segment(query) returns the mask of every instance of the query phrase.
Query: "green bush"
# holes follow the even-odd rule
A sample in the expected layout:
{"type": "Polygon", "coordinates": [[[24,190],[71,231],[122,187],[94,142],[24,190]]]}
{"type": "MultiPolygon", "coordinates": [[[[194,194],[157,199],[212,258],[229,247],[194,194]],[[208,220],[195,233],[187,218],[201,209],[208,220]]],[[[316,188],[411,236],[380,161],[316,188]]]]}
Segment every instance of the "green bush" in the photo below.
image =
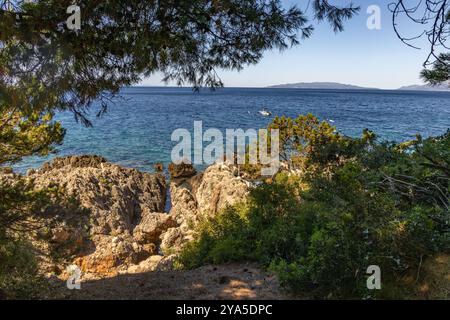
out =
{"type": "MultiPolygon", "coordinates": [[[[409,272],[419,273],[422,261],[433,254],[449,251],[449,197],[449,149],[450,134],[439,137],[399,144],[391,143],[378,143],[374,134],[366,130],[360,139],[341,137],[323,139],[313,130],[308,130],[297,122],[302,129],[302,139],[290,136],[289,143],[302,140],[306,132],[314,132],[314,156],[306,154],[302,176],[297,178],[287,173],[279,173],[271,183],[265,183],[251,192],[247,202],[227,209],[215,217],[199,226],[197,238],[186,247],[180,258],[181,265],[190,269],[207,263],[223,263],[235,261],[256,261],[277,272],[282,284],[295,291],[307,290],[320,297],[364,298],[393,296],[403,294],[401,278],[409,272]],[[381,267],[384,291],[368,291],[366,269],[373,264],[381,267]],[[327,144],[331,144],[334,156],[331,157],[327,144]],[[321,149],[327,155],[320,155],[321,149]]],[[[318,127],[317,122],[308,117],[302,119],[318,127]]],[[[336,134],[327,129],[326,134],[336,134]]]]}
{"type": "Polygon", "coordinates": [[[3,239],[4,240],[0,240],[0,288],[8,299],[28,299],[40,296],[42,292],[46,288],[46,284],[38,274],[38,267],[32,247],[25,242],[22,242],[3,239]]]}
{"type": "Polygon", "coordinates": [[[84,231],[88,233],[87,211],[81,207],[77,200],[66,195],[63,188],[53,185],[40,189],[36,188],[34,182],[22,176],[6,175],[0,177],[0,295],[6,294],[7,298],[14,298],[26,299],[33,298],[42,293],[46,286],[39,273],[36,252],[54,262],[62,262],[73,254],[72,242],[68,241],[59,245],[49,243],[50,230],[55,226],[64,222],[67,227],[84,231]],[[49,248],[46,253],[41,249],[33,246],[40,241],[48,242],[49,248]]]}
{"type": "Polygon", "coordinates": [[[186,246],[181,258],[182,262],[186,267],[195,267],[205,263],[217,263],[246,260],[270,262],[274,256],[285,257],[295,255],[298,250],[304,250],[305,245],[298,235],[310,232],[306,230],[308,215],[300,215],[299,209],[300,200],[295,194],[290,184],[276,182],[272,184],[266,184],[252,191],[247,204],[242,204],[230,207],[220,213],[211,220],[201,223],[199,227],[199,233],[195,240],[186,246]],[[297,239],[292,239],[293,234],[297,239]]]}

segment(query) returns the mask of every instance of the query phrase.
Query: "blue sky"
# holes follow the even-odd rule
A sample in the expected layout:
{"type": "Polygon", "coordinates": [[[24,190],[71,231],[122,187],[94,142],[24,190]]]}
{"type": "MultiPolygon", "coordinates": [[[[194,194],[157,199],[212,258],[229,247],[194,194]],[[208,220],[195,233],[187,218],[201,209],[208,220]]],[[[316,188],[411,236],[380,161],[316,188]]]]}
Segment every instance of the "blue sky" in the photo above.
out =
{"type": "MultiPolygon", "coordinates": [[[[315,30],[313,36],[305,40],[298,46],[283,52],[273,51],[267,52],[259,64],[247,67],[241,72],[220,71],[219,74],[227,87],[263,87],[271,85],[285,83],[327,81],[388,89],[395,89],[401,86],[421,83],[419,75],[428,52],[427,42],[423,39],[416,41],[417,45],[421,46],[423,50],[416,50],[405,45],[396,37],[391,22],[392,16],[386,7],[391,0],[362,0],[353,2],[361,7],[360,14],[346,24],[345,32],[335,34],[327,22],[318,23],[314,20],[315,30]],[[381,9],[381,30],[368,30],[367,25],[367,8],[371,5],[378,5],[381,9]]],[[[414,36],[424,31],[421,27],[404,19],[401,28],[407,36],[414,36]]],[[[160,73],[142,81],[141,85],[163,85],[160,73]]],[[[284,5],[296,4],[300,9],[306,9],[307,0],[283,0],[284,5]]],[[[330,0],[336,4],[349,2],[342,0],[330,0]]]]}

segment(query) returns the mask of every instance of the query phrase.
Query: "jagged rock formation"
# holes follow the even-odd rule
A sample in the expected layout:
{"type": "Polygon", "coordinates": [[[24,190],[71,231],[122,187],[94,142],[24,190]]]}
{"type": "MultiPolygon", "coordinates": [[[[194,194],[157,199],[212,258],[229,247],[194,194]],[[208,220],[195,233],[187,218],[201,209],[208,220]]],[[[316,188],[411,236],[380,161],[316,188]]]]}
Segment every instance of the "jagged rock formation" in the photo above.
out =
{"type": "Polygon", "coordinates": [[[169,213],[164,213],[166,192],[166,183],[163,175],[143,173],[133,169],[128,169],[109,163],[103,158],[95,156],[80,156],[74,157],[58,158],[39,169],[28,172],[28,178],[33,180],[38,188],[56,184],[69,196],[77,199],[81,207],[88,211],[89,231],[75,230],[62,223],[51,230],[51,241],[59,245],[70,243],[80,249],[70,251],[77,256],[74,261],[85,273],[107,275],[122,273],[135,273],[171,269],[176,258],[176,254],[193,236],[193,229],[202,218],[216,213],[227,206],[245,199],[250,187],[249,183],[237,175],[235,169],[225,164],[217,164],[210,167],[203,173],[197,174],[193,166],[185,165],[177,167],[172,166],[171,195],[171,209],[169,213]]]}
{"type": "Polygon", "coordinates": [[[187,163],[175,164],[173,164],[173,163],[169,165],[168,170],[172,179],[191,177],[195,175],[196,174],[196,170],[195,169],[192,165],[187,163]]]}
{"type": "Polygon", "coordinates": [[[161,248],[163,252],[168,251],[178,251],[182,248],[183,244],[192,239],[192,228],[199,222],[201,218],[213,215],[223,209],[228,205],[232,205],[238,202],[245,200],[251,187],[250,183],[240,177],[234,167],[223,163],[218,163],[208,168],[205,172],[187,179],[173,179],[170,185],[172,204],[170,215],[175,218],[180,227],[169,229],[166,233],[162,235],[162,241],[161,248]]]}
{"type": "MultiPolygon", "coordinates": [[[[164,218],[165,214],[153,214],[157,212],[163,212],[165,207],[166,183],[163,175],[142,173],[136,170],[123,168],[107,162],[102,158],[93,156],[59,158],[46,164],[39,170],[29,173],[29,178],[34,180],[37,187],[43,187],[54,184],[59,185],[67,195],[76,198],[82,207],[88,210],[90,223],[89,239],[85,239],[85,246],[76,262],[81,266],[83,271],[97,273],[105,273],[114,272],[116,268],[122,265],[137,262],[157,253],[158,241],[154,240],[164,231],[157,229],[167,224],[167,228],[172,225],[164,218]]],[[[66,231],[63,227],[53,230],[53,237],[63,242],[67,240],[67,233],[74,233],[74,230],[66,231]]]]}

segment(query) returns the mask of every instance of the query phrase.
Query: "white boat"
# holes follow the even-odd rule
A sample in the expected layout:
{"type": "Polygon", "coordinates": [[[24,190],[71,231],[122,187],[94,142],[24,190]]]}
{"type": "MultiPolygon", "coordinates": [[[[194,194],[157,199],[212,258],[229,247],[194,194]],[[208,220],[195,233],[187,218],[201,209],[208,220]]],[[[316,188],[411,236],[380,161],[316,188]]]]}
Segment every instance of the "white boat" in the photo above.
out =
{"type": "Polygon", "coordinates": [[[271,116],[272,114],[271,112],[266,110],[267,109],[264,109],[258,112],[262,115],[262,116],[267,117],[271,116]]]}

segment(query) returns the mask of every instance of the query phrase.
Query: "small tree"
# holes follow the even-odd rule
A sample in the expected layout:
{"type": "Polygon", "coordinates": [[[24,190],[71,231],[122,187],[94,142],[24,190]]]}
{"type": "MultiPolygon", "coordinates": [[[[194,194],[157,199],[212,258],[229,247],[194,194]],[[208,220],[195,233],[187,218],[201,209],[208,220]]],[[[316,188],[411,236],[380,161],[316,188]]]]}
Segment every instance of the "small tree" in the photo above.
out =
{"type": "Polygon", "coordinates": [[[349,143],[353,140],[348,139],[337,132],[335,127],[331,126],[328,122],[320,120],[311,113],[306,115],[301,115],[294,119],[286,117],[276,117],[269,126],[269,129],[278,129],[280,133],[280,158],[295,167],[305,165],[312,163],[317,164],[327,164],[331,162],[338,161],[341,155],[338,151],[342,151],[341,144],[345,143],[349,143]]]}

